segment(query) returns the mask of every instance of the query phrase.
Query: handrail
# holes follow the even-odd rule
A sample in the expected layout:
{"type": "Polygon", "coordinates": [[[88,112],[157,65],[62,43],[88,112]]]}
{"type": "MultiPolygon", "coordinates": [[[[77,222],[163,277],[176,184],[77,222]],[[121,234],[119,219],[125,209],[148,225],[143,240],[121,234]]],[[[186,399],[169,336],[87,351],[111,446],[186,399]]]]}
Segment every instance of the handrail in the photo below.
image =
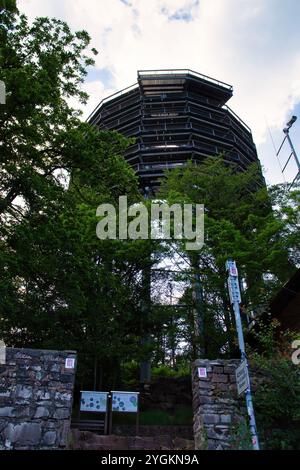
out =
{"type": "Polygon", "coordinates": [[[228,83],[215,79],[211,77],[192,70],[190,69],[170,69],[152,70],[148,69],[150,70],[139,70],[138,73],[138,78],[143,75],[157,75],[162,73],[167,75],[178,74],[183,75],[181,74],[193,75],[219,85],[227,88],[230,90],[234,89],[233,88],[231,84],[230,86],[228,83]]]}
{"type": "Polygon", "coordinates": [[[136,88],[138,88],[138,83],[135,83],[131,85],[108,96],[101,100],[100,102],[92,112],[91,112],[86,121],[88,122],[90,119],[98,110],[104,103],[124,94],[125,94],[130,91],[131,91],[136,88]]]}
{"type": "MultiPolygon", "coordinates": [[[[232,92],[233,87],[227,83],[220,81],[208,76],[189,69],[163,69],[159,70],[138,70],[138,79],[143,75],[157,75],[162,73],[169,75],[180,74],[180,75],[184,74],[198,77],[206,80],[210,82],[226,88],[232,92]]],[[[104,103],[124,94],[131,91],[139,86],[138,82],[137,82],[104,98],[100,102],[90,114],[87,119],[88,122],[92,117],[104,103]]]]}
{"type": "MultiPolygon", "coordinates": [[[[226,83],[200,73],[194,71],[189,69],[170,69],[152,70],[138,70],[138,79],[143,75],[158,75],[162,73],[168,75],[181,74],[193,75],[227,88],[229,90],[233,89],[232,85],[226,83]]],[[[100,102],[96,107],[90,114],[86,120],[88,122],[95,114],[104,103],[118,97],[123,95],[139,87],[138,81],[133,84],[106,97],[100,101],[100,102]]],[[[250,134],[252,134],[251,130],[247,124],[227,105],[223,105],[222,109],[226,109],[241,125],[247,129],[250,134]]]]}
{"type": "Polygon", "coordinates": [[[227,105],[224,105],[222,108],[227,110],[229,113],[230,114],[236,119],[247,129],[250,134],[252,134],[251,130],[247,124],[227,105]]]}

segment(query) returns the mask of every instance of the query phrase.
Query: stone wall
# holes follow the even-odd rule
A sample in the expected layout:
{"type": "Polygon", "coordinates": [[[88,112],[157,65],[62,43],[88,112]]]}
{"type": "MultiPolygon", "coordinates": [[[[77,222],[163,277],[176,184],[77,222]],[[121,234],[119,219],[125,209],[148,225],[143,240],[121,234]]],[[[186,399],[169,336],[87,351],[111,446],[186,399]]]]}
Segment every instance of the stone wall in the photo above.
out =
{"type": "Polygon", "coordinates": [[[50,351],[42,350],[6,348],[6,363],[0,366],[0,449],[54,449],[66,447],[70,423],[75,372],[75,368],[66,368],[66,358],[75,359],[76,367],[76,353],[72,351],[50,351]]]}
{"type": "Polygon", "coordinates": [[[239,360],[196,360],[193,365],[192,375],[193,397],[194,427],[195,449],[223,450],[236,448],[236,437],[237,429],[245,426],[245,421],[246,411],[243,398],[238,399],[235,375],[235,371],[240,362],[239,360]],[[207,374],[207,378],[199,378],[198,373],[198,367],[206,368],[207,374]]]}

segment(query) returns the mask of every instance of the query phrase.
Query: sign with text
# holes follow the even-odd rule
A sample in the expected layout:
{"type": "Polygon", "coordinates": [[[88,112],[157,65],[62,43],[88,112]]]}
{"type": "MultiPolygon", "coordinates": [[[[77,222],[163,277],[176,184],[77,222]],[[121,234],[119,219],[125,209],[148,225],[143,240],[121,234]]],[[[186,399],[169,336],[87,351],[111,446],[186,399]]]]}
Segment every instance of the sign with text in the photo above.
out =
{"type": "Polygon", "coordinates": [[[236,379],[238,395],[240,395],[244,392],[246,391],[249,386],[249,381],[248,377],[247,364],[244,360],[236,370],[236,379]]]}
{"type": "Polygon", "coordinates": [[[113,412],[136,413],[138,412],[138,405],[139,393],[137,392],[127,392],[117,391],[113,391],[111,392],[112,396],[112,410],[113,412]]]}
{"type": "Polygon", "coordinates": [[[86,391],[81,391],[80,410],[80,411],[87,412],[96,412],[106,413],[107,409],[108,392],[104,392],[86,391]]]}
{"type": "Polygon", "coordinates": [[[236,302],[241,303],[241,297],[239,285],[238,278],[230,276],[228,279],[228,286],[230,298],[231,305],[232,304],[236,302]]]}

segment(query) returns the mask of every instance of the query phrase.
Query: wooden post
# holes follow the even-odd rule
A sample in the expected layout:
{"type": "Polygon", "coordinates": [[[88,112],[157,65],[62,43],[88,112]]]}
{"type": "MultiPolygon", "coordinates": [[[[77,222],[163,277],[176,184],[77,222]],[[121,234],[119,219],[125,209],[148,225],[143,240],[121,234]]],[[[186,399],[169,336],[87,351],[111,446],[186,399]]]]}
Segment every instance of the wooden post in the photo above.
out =
{"type": "Polygon", "coordinates": [[[140,435],[139,434],[139,409],[137,410],[136,419],[136,436],[140,435]]]}
{"type": "Polygon", "coordinates": [[[109,395],[109,432],[107,433],[112,434],[112,427],[113,423],[112,416],[113,412],[112,409],[112,395],[113,394],[109,395]]]}
{"type": "Polygon", "coordinates": [[[107,435],[108,433],[108,423],[109,407],[109,394],[107,394],[106,407],[105,417],[104,422],[104,435],[107,435]]]}

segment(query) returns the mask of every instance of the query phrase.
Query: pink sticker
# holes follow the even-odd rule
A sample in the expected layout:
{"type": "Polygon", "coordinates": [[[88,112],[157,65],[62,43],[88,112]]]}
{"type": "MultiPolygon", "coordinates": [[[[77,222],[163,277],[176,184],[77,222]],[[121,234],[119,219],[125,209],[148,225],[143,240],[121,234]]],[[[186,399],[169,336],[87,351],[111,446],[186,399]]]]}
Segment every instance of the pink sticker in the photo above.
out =
{"type": "Polygon", "coordinates": [[[198,367],[198,377],[201,378],[207,378],[207,369],[204,367],[198,367]]]}
{"type": "Polygon", "coordinates": [[[68,369],[74,369],[75,365],[75,359],[73,358],[66,358],[65,364],[65,368],[68,369]]]}

